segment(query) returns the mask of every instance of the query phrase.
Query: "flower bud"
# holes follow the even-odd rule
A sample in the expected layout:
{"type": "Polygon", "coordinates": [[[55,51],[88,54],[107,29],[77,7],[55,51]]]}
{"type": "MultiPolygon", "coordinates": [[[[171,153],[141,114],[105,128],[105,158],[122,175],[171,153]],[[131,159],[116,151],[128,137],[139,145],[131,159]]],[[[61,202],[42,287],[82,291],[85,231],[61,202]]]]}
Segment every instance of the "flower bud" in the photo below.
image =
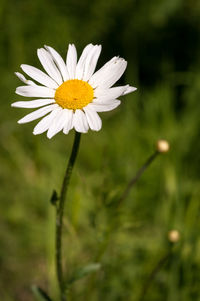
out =
{"type": "Polygon", "coordinates": [[[158,140],[157,145],[157,151],[161,153],[165,153],[169,151],[170,147],[169,143],[165,140],[158,140]]]}
{"type": "Polygon", "coordinates": [[[170,242],[174,243],[178,242],[180,238],[180,234],[178,230],[172,230],[168,232],[168,238],[170,242]]]}

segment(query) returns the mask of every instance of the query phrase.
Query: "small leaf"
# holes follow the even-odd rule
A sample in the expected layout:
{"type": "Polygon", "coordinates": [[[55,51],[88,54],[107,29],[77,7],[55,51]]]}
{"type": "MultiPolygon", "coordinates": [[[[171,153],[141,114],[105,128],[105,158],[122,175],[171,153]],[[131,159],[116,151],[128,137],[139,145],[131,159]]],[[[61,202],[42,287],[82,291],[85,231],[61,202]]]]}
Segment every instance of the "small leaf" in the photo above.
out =
{"type": "Polygon", "coordinates": [[[52,193],[52,195],[50,201],[52,205],[56,205],[56,203],[59,199],[58,195],[56,190],[54,189],[52,193]]]}
{"type": "Polygon", "coordinates": [[[82,278],[83,278],[88,275],[99,270],[101,268],[101,264],[99,263],[93,263],[89,264],[83,267],[76,270],[72,275],[68,282],[68,284],[71,284],[76,281],[82,278]]]}
{"type": "Polygon", "coordinates": [[[44,290],[39,287],[38,287],[35,285],[34,284],[31,288],[34,296],[35,296],[36,300],[39,301],[53,301],[47,294],[44,290]]]}

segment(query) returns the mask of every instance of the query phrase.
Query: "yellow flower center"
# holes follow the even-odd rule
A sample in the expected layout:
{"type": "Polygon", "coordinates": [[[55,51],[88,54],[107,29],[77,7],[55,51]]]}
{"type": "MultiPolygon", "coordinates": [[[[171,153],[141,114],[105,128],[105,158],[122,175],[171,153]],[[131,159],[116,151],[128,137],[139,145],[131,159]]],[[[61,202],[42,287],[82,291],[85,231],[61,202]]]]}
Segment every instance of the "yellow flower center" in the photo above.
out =
{"type": "Polygon", "coordinates": [[[93,88],[86,82],[81,80],[75,79],[71,80],[66,81],[59,86],[56,90],[55,95],[54,97],[56,102],[63,108],[72,109],[72,110],[81,109],[87,105],[93,100],[94,96],[93,88]]]}

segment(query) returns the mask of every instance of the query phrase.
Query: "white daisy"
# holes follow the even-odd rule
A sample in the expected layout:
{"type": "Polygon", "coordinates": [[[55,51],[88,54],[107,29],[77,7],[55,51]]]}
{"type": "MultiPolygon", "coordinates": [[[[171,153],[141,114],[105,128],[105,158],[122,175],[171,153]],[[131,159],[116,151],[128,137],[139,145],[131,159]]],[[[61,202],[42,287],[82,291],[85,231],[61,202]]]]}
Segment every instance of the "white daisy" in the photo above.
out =
{"type": "Polygon", "coordinates": [[[47,137],[51,138],[56,134],[62,130],[64,134],[68,134],[70,130],[74,128],[78,132],[85,133],[90,129],[98,132],[101,128],[102,122],[97,112],[103,112],[112,110],[120,104],[119,96],[127,94],[137,89],[128,85],[115,87],[112,87],[125,71],[127,64],[125,60],[119,57],[115,57],[110,60],[100,69],[94,73],[101,50],[101,46],[89,44],[84,49],[77,63],[77,54],[75,46],[73,44],[68,47],[66,64],[62,58],[52,47],[46,46],[37,51],[38,57],[46,73],[32,66],[23,64],[21,66],[22,70],[31,78],[40,84],[39,86],[31,80],[27,80],[21,73],[15,72],[19,79],[27,85],[16,88],[16,93],[23,96],[36,98],[38,99],[27,101],[19,101],[12,104],[13,107],[28,108],[39,108],[18,121],[18,123],[26,123],[43,117],[35,127],[32,133],[36,135],[47,131],[47,137]]]}

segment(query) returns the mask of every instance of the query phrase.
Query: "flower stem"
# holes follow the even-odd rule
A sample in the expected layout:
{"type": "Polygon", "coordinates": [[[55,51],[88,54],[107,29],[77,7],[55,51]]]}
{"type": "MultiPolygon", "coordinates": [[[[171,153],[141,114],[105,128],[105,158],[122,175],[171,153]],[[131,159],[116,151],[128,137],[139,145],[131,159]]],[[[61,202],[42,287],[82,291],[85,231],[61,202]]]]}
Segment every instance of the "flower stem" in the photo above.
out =
{"type": "Polygon", "coordinates": [[[144,300],[148,290],[156,275],[167,262],[169,260],[172,253],[171,254],[171,250],[161,258],[158,262],[154,268],[151,272],[144,285],[142,290],[141,295],[139,299],[139,301],[143,301],[144,300]]]}
{"type": "Polygon", "coordinates": [[[131,179],[126,188],[121,196],[118,201],[117,207],[119,207],[126,198],[127,197],[129,193],[132,188],[140,178],[144,172],[148,167],[154,160],[157,156],[160,153],[157,151],[155,151],[147,160],[144,164],[137,172],[135,176],[131,179]]]}
{"type": "Polygon", "coordinates": [[[71,153],[65,174],[62,185],[58,204],[56,212],[56,265],[57,277],[59,285],[61,297],[61,301],[66,301],[65,283],[64,281],[62,261],[62,240],[63,222],[63,218],[65,202],[68,188],[72,172],[73,167],[76,159],[79,147],[80,142],[81,134],[77,132],[75,132],[74,142],[73,145],[71,153]]]}

